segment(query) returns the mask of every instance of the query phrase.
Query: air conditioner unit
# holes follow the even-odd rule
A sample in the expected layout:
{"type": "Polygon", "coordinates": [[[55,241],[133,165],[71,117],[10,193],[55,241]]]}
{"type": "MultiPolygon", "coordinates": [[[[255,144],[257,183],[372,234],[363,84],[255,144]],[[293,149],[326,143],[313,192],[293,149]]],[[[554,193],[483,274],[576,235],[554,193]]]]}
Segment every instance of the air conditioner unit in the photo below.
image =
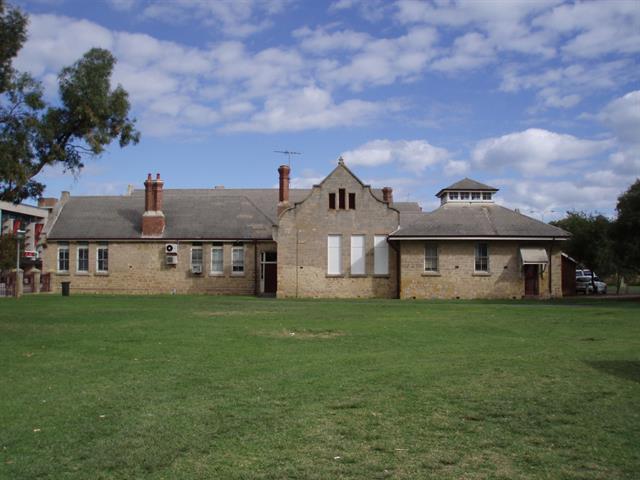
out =
{"type": "Polygon", "coordinates": [[[194,274],[202,274],[202,265],[200,264],[192,264],[191,267],[191,272],[194,274]]]}
{"type": "Polygon", "coordinates": [[[165,244],[165,253],[168,254],[177,254],[178,252],[178,244],[172,243],[167,243],[169,244],[165,244]]]}
{"type": "Polygon", "coordinates": [[[175,265],[178,263],[178,259],[177,255],[171,254],[173,255],[166,255],[166,264],[169,265],[175,265]]]}

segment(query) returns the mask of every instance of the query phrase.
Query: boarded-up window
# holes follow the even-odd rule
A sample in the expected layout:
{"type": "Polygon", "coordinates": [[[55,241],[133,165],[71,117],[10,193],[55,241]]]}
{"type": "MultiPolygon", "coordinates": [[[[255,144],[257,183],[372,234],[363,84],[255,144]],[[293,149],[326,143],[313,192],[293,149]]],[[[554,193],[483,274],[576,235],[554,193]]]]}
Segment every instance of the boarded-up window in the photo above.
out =
{"type": "Polygon", "coordinates": [[[349,209],[355,209],[356,207],[356,197],[355,193],[349,193],[348,197],[349,201],[349,209]]]}
{"type": "Polygon", "coordinates": [[[365,275],[365,235],[352,235],[351,238],[351,275],[365,275]]]}
{"type": "Polygon", "coordinates": [[[339,275],[342,273],[341,266],[341,235],[328,235],[328,240],[327,244],[328,248],[327,253],[327,273],[330,275],[339,275]]]}
{"type": "Polygon", "coordinates": [[[374,238],[374,274],[379,275],[387,275],[389,272],[389,266],[388,245],[387,241],[386,236],[382,235],[375,235],[374,238]]]}
{"type": "Polygon", "coordinates": [[[339,203],[339,209],[345,209],[346,207],[345,202],[346,204],[346,194],[345,189],[339,189],[338,193],[339,203]]]}

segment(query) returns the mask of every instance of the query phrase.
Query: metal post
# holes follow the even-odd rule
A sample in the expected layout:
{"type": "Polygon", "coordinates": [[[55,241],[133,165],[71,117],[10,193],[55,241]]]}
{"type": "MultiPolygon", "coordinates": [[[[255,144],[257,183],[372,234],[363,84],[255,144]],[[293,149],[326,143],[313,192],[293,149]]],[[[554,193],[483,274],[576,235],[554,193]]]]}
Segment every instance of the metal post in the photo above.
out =
{"type": "Polygon", "coordinates": [[[15,298],[19,298],[22,294],[23,284],[23,276],[21,275],[20,264],[20,241],[24,236],[27,231],[19,229],[16,232],[17,249],[16,252],[16,271],[14,289],[15,298]]]}

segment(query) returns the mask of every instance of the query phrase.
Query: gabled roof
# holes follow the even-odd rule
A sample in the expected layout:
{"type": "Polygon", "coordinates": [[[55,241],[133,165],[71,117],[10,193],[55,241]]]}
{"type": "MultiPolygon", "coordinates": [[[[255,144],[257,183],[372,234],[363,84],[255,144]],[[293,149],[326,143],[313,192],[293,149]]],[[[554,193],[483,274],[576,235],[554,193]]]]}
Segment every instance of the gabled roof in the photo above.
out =
{"type": "Polygon", "coordinates": [[[455,237],[461,239],[479,237],[498,238],[502,237],[535,238],[566,238],[571,235],[564,230],[537,220],[496,204],[488,203],[469,204],[465,203],[446,203],[433,212],[421,214],[414,214],[411,222],[402,225],[390,238],[400,239],[404,237],[421,238],[455,237]]]}
{"type": "MultiPolygon", "coordinates": [[[[272,239],[272,226],[277,224],[278,189],[224,189],[163,189],[163,211],[166,223],[163,239],[272,239]]],[[[141,240],[141,223],[144,210],[144,189],[133,190],[131,196],[85,196],[69,197],[47,236],[52,240],[141,240]]],[[[304,200],[310,193],[311,189],[290,189],[290,201],[294,203],[304,200]]],[[[414,212],[420,208],[416,203],[400,203],[399,210],[414,212]]],[[[377,188],[373,193],[379,198],[383,197],[381,191],[377,188]]]]}
{"type": "Polygon", "coordinates": [[[440,197],[444,192],[453,191],[484,191],[497,192],[498,189],[469,178],[465,178],[447,187],[440,190],[435,196],[440,197]]]}

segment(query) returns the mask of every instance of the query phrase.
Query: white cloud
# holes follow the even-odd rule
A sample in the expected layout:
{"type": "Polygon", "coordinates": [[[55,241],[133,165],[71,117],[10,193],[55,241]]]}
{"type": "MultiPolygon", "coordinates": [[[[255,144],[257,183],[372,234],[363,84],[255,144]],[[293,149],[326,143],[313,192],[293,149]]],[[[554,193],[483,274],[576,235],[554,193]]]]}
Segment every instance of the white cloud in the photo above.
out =
{"type": "Polygon", "coordinates": [[[299,40],[301,48],[313,54],[322,54],[336,50],[360,50],[372,39],[370,35],[366,33],[351,30],[329,31],[325,28],[318,28],[313,30],[308,27],[303,27],[293,32],[293,36],[299,40]]]}
{"type": "Polygon", "coordinates": [[[558,6],[533,20],[533,25],[540,28],[570,37],[562,48],[563,53],[568,56],[579,57],[591,57],[613,53],[627,54],[640,52],[640,9],[635,1],[610,1],[606,0],[572,3],[558,6]]]}
{"type": "Polygon", "coordinates": [[[472,161],[476,166],[495,170],[501,170],[505,168],[513,168],[527,176],[558,176],[566,172],[566,162],[574,160],[588,160],[608,149],[614,144],[611,140],[592,140],[580,139],[572,135],[556,133],[542,129],[535,129],[530,129],[480,141],[475,147],[472,153],[472,161]]]}
{"type": "Polygon", "coordinates": [[[357,100],[347,100],[341,103],[336,103],[329,92],[315,86],[311,86],[295,91],[290,91],[285,94],[269,97],[266,101],[263,110],[253,115],[246,121],[233,123],[223,129],[227,131],[250,131],[259,132],[298,131],[310,129],[320,129],[360,125],[365,123],[382,111],[382,106],[376,103],[357,100]]]}
{"type": "Polygon", "coordinates": [[[640,145],[640,90],[636,90],[612,101],[603,109],[598,118],[613,131],[619,140],[624,143],[635,144],[640,145]]]}
{"type": "Polygon", "coordinates": [[[386,0],[337,0],[332,3],[329,8],[329,13],[341,13],[343,10],[354,9],[366,20],[370,22],[376,22],[381,20],[388,16],[394,5],[390,2],[386,0]]]}
{"type": "Polygon", "coordinates": [[[410,80],[415,78],[425,70],[429,60],[437,54],[433,46],[438,38],[435,29],[422,27],[412,29],[405,35],[393,38],[383,38],[370,41],[359,51],[344,64],[337,66],[328,62],[325,67],[321,65],[318,71],[318,75],[323,81],[337,85],[346,85],[355,90],[360,90],[366,85],[387,85],[400,80],[410,80]]]}
{"type": "Polygon", "coordinates": [[[227,36],[236,37],[245,37],[264,30],[273,26],[273,17],[281,13],[290,2],[289,0],[218,0],[214,1],[204,0],[174,0],[170,1],[156,0],[148,3],[143,10],[143,17],[167,23],[178,23],[199,22],[211,27],[218,28],[227,36]]]}
{"type": "MultiPolygon", "coordinates": [[[[343,152],[342,156],[349,165],[378,166],[393,163],[399,164],[401,168],[418,173],[429,167],[442,164],[449,159],[450,155],[446,149],[434,146],[423,140],[399,140],[395,141],[384,139],[377,139],[366,143],[353,150],[343,152]]],[[[448,164],[449,168],[460,169],[460,163],[448,164]]]]}
{"type": "Polygon", "coordinates": [[[459,37],[455,40],[450,55],[441,58],[435,61],[432,65],[432,69],[448,72],[477,68],[490,62],[495,58],[495,52],[489,40],[482,34],[475,32],[471,32],[459,37]]]}
{"type": "Polygon", "coordinates": [[[114,9],[119,11],[126,12],[131,11],[137,3],[137,0],[107,0],[107,3],[114,9]]]}
{"type": "Polygon", "coordinates": [[[568,66],[544,68],[534,68],[522,65],[509,65],[501,71],[502,78],[500,90],[514,93],[526,90],[537,90],[538,103],[530,110],[534,112],[548,108],[570,108],[581,102],[583,98],[598,90],[613,89],[618,85],[630,82],[640,76],[632,67],[632,63],[626,60],[614,60],[595,64],[581,63],[573,63],[568,66]]]}
{"type": "Polygon", "coordinates": [[[459,28],[470,25],[484,32],[493,46],[498,50],[513,51],[528,54],[537,54],[545,56],[552,56],[555,50],[552,44],[552,37],[541,30],[532,30],[528,24],[529,19],[533,16],[558,3],[558,0],[522,0],[515,2],[463,0],[448,2],[433,3],[414,0],[400,0],[397,4],[396,18],[402,23],[409,24],[422,23],[453,28],[459,28]]]}

